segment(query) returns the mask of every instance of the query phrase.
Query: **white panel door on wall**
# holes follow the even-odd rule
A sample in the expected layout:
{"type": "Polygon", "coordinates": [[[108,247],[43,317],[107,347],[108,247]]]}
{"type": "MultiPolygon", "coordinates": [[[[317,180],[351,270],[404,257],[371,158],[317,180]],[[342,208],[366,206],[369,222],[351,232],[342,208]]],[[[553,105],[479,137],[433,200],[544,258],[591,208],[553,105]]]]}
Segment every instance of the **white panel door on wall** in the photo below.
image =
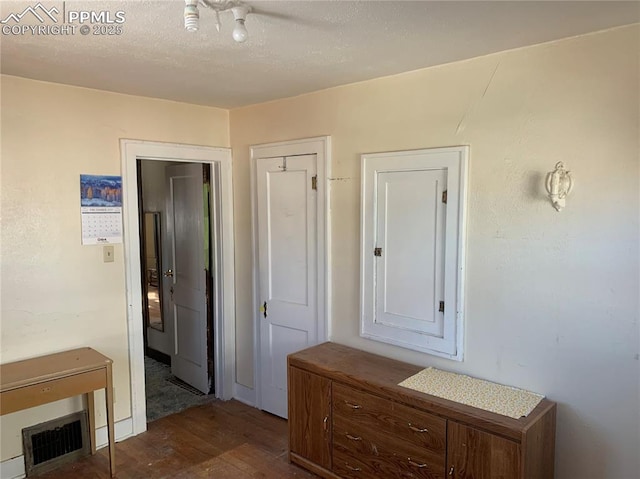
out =
{"type": "Polygon", "coordinates": [[[463,356],[463,315],[466,182],[468,146],[367,154],[362,156],[361,249],[361,336],[372,339],[460,361],[463,356]]]}
{"type": "Polygon", "coordinates": [[[260,159],[256,162],[260,299],[261,308],[260,323],[260,382],[261,408],[282,417],[287,417],[287,354],[317,343],[318,330],[317,217],[317,197],[312,185],[316,171],[316,154],[260,159]]]}
{"type": "Polygon", "coordinates": [[[447,173],[445,169],[416,171],[397,171],[383,172],[378,175],[376,211],[376,233],[375,294],[374,321],[379,324],[441,337],[443,333],[443,314],[439,306],[444,297],[443,291],[444,281],[443,260],[445,221],[445,205],[441,199],[447,183],[447,173]]]}
{"type": "Polygon", "coordinates": [[[185,164],[167,167],[167,178],[169,199],[167,228],[171,244],[170,257],[170,271],[165,271],[171,289],[170,294],[174,335],[173,342],[171,364],[172,374],[206,394],[210,393],[210,379],[208,369],[207,334],[207,307],[204,230],[203,166],[199,164],[185,164]]]}

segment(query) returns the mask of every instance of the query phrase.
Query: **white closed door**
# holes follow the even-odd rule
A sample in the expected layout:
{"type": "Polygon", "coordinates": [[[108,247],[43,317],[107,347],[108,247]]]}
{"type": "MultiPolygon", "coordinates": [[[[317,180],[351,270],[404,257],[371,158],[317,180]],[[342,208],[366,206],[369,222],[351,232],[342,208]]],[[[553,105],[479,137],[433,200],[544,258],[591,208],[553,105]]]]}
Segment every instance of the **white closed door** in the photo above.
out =
{"type": "Polygon", "coordinates": [[[260,401],[262,409],[282,417],[287,417],[287,355],[318,342],[318,318],[317,207],[317,191],[313,188],[316,171],[316,155],[257,159],[257,189],[260,311],[259,323],[260,339],[260,401]]]}
{"type": "Polygon", "coordinates": [[[210,378],[208,370],[207,331],[207,304],[204,224],[205,218],[203,180],[203,166],[199,164],[186,164],[167,167],[167,183],[169,200],[168,211],[168,236],[171,243],[169,271],[165,271],[165,281],[169,283],[173,328],[174,333],[171,362],[171,368],[173,375],[206,394],[210,392],[210,378]]]}
{"type": "Polygon", "coordinates": [[[393,171],[380,173],[377,178],[375,248],[372,253],[375,259],[375,322],[380,325],[441,337],[444,332],[444,311],[440,304],[444,297],[444,270],[445,206],[443,194],[447,184],[447,169],[431,169],[418,171],[393,171]]]}

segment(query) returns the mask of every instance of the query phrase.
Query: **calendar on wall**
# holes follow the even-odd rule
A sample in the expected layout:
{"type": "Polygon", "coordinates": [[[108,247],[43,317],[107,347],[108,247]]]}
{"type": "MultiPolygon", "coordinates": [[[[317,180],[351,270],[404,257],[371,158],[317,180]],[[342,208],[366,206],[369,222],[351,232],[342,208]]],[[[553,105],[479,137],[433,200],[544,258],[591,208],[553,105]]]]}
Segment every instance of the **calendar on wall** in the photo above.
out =
{"type": "Polygon", "coordinates": [[[86,175],[80,175],[82,231],[82,245],[122,243],[122,176],[86,175]]]}

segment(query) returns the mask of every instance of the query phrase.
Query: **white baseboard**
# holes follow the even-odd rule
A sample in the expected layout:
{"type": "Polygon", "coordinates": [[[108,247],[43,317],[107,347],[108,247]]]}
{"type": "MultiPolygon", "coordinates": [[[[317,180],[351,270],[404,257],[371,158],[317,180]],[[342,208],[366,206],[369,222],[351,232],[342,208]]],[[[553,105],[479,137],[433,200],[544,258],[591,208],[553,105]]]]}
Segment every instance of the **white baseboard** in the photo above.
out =
{"type": "MultiPolygon", "coordinates": [[[[116,442],[119,442],[133,435],[133,422],[131,416],[115,423],[114,425],[116,442]]],[[[96,429],[96,444],[98,449],[108,446],[108,436],[107,425],[96,429]]]]}
{"type": "MultiPolygon", "coordinates": [[[[26,477],[25,464],[23,455],[0,462],[0,479],[20,479],[26,477]]],[[[117,442],[121,441],[131,436],[133,432],[133,425],[132,418],[127,418],[115,423],[115,438],[117,442]]],[[[108,446],[108,438],[107,425],[96,429],[96,444],[98,449],[108,446]]]]}
{"type": "Polygon", "coordinates": [[[234,383],[233,397],[237,400],[252,407],[256,407],[256,402],[255,389],[250,388],[238,383],[234,383]]]}
{"type": "Polygon", "coordinates": [[[1,462],[0,463],[0,479],[15,479],[22,478],[26,477],[24,458],[23,455],[1,462]]]}

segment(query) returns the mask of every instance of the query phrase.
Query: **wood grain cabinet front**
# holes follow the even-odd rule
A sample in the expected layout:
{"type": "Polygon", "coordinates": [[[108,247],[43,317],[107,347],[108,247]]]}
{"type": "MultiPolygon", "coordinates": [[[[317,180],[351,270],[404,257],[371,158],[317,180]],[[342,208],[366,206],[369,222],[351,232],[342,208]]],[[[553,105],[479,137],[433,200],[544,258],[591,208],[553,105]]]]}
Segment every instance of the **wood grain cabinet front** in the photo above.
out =
{"type": "Polygon", "coordinates": [[[422,368],[332,343],[325,343],[288,356],[290,460],[325,478],[359,478],[386,479],[391,477],[425,479],[552,479],[554,474],[555,403],[544,399],[526,418],[515,419],[456,403],[398,386],[401,381],[421,370],[422,368]]]}
{"type": "Polygon", "coordinates": [[[520,462],[521,454],[520,445],[516,442],[457,423],[449,420],[448,429],[448,439],[449,475],[450,479],[507,479],[520,477],[520,462]]]}
{"type": "Polygon", "coordinates": [[[316,465],[322,468],[331,469],[331,381],[324,377],[296,368],[289,368],[288,375],[288,386],[289,448],[290,460],[294,460],[292,456],[305,462],[305,466],[313,469],[316,465]]]}

